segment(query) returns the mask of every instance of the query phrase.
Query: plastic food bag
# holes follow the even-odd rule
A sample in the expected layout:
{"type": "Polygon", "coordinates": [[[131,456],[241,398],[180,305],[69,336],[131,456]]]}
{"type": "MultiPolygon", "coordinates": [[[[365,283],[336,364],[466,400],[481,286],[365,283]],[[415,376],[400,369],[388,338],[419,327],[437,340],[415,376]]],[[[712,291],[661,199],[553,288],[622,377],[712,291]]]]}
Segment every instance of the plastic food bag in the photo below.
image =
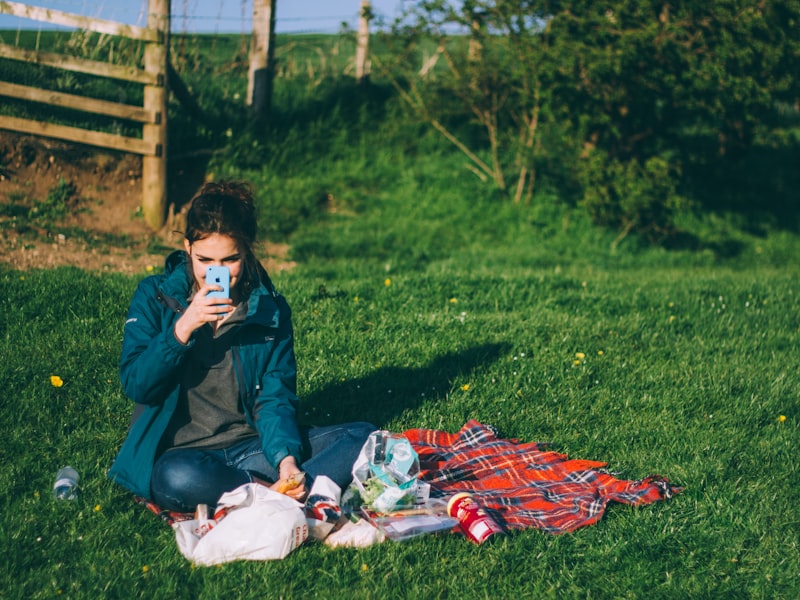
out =
{"type": "Polygon", "coordinates": [[[341,528],[335,530],[326,537],[323,543],[331,548],[340,547],[356,547],[360,548],[367,547],[374,544],[383,542],[385,538],[384,534],[377,529],[374,525],[367,520],[359,517],[353,513],[341,528]]]}
{"type": "Polygon", "coordinates": [[[342,516],[342,511],[340,507],[341,497],[341,488],[327,476],[320,475],[315,478],[307,498],[305,506],[305,515],[309,530],[309,536],[314,539],[320,541],[324,540],[335,526],[342,516]]]}
{"type": "Polygon", "coordinates": [[[378,513],[361,508],[361,512],[380,532],[384,537],[394,541],[403,541],[423,535],[452,530],[458,525],[458,520],[449,515],[447,509],[447,501],[439,499],[429,499],[424,502],[419,502],[412,508],[408,509],[404,508],[390,513],[378,513]]]}
{"type": "Polygon", "coordinates": [[[249,483],[221,496],[214,519],[207,519],[200,513],[196,519],[178,522],[173,525],[178,546],[184,557],[199,565],[208,566],[238,560],[270,560],[283,558],[308,538],[308,528],[301,504],[289,497],[258,484],[249,483]]]}
{"type": "Polygon", "coordinates": [[[358,490],[364,505],[373,510],[384,513],[393,511],[399,508],[413,506],[416,501],[420,486],[418,479],[420,468],[417,454],[407,439],[401,435],[381,430],[371,433],[364,445],[353,467],[353,482],[358,490]]]}
{"type": "Polygon", "coordinates": [[[417,515],[377,517],[373,521],[379,531],[386,537],[394,541],[402,541],[414,538],[422,535],[436,533],[442,531],[449,531],[458,525],[458,520],[448,516],[424,514],[417,515]]]}

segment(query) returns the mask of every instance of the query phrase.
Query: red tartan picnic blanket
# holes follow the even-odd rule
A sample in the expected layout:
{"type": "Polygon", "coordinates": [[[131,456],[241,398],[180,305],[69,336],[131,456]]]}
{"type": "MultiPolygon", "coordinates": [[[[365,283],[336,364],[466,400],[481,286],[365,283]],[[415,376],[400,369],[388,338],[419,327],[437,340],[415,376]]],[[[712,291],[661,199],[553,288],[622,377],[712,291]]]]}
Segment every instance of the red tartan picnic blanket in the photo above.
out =
{"type": "Polygon", "coordinates": [[[603,462],[569,459],[566,455],[544,450],[541,444],[498,438],[494,429],[471,419],[455,434],[429,429],[410,429],[403,434],[409,440],[419,456],[422,480],[430,483],[432,497],[448,496],[458,492],[470,492],[492,517],[507,529],[522,529],[532,527],[554,533],[563,533],[596,523],[602,516],[608,503],[612,501],[634,505],[641,505],[668,499],[683,489],[670,484],[666,478],[654,475],[638,481],[621,480],[597,469],[607,466],[603,462]]]}

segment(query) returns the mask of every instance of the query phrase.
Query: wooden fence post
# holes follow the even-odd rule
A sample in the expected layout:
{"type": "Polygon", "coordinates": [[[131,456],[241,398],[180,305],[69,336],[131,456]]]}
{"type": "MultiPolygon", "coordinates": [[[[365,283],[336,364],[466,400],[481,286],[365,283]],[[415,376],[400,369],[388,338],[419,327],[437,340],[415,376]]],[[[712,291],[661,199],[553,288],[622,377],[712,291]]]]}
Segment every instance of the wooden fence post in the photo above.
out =
{"type": "Polygon", "coordinates": [[[266,120],[271,105],[272,97],[274,70],[275,22],[276,0],[254,0],[253,9],[253,32],[249,57],[248,98],[248,104],[252,109],[255,122],[262,122],[266,120]]]}
{"type": "Polygon", "coordinates": [[[158,42],[147,42],[144,54],[144,69],[157,75],[157,85],[144,85],[144,108],[155,112],[158,116],[154,124],[143,124],[143,140],[156,144],[156,154],[143,156],[142,171],[143,202],[142,206],[145,220],[151,228],[158,231],[164,224],[166,216],[167,192],[167,127],[168,77],[170,18],[170,0],[149,0],[147,26],[160,32],[158,42]]]}
{"type": "Polygon", "coordinates": [[[358,82],[364,82],[369,76],[370,68],[370,64],[368,52],[369,38],[369,22],[372,17],[371,2],[368,0],[362,0],[360,7],[359,22],[357,38],[356,59],[356,78],[358,82]]]}

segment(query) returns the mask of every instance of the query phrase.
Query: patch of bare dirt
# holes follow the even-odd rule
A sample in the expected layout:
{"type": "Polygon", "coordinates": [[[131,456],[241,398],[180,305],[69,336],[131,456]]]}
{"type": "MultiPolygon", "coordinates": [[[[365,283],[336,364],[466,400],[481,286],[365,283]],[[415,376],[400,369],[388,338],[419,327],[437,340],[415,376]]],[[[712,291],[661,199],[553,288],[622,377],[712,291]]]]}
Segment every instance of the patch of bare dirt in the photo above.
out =
{"type": "MultiPolygon", "coordinates": [[[[205,165],[201,162],[193,165],[170,165],[168,202],[172,205],[168,221],[160,231],[153,231],[145,222],[142,214],[141,157],[0,131],[0,263],[19,270],[73,266],[92,271],[110,271],[126,273],[142,273],[161,266],[169,251],[182,246],[182,222],[180,208],[203,183],[205,165]],[[72,190],[67,211],[54,219],[28,212],[30,208],[45,203],[52,190],[66,185],[72,190]]],[[[257,251],[268,270],[277,271],[295,266],[285,258],[288,248],[282,245],[265,244],[257,251]]]]}

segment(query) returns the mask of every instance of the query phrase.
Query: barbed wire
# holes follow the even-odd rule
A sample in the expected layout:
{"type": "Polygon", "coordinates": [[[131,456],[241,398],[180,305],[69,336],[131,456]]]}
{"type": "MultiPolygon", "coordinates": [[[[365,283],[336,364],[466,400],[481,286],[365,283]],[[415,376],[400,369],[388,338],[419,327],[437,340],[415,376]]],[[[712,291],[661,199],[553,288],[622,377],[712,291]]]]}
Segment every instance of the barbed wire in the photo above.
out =
{"type": "MultiPolygon", "coordinates": [[[[172,31],[176,33],[239,33],[252,31],[252,3],[246,1],[247,7],[243,2],[241,15],[222,14],[223,2],[219,3],[217,14],[198,14],[197,2],[193,3],[194,14],[189,14],[186,2],[183,10],[175,10],[177,2],[173,2],[173,9],[171,13],[172,31]]],[[[137,8],[133,3],[121,3],[89,2],[85,0],[40,0],[30,3],[31,6],[61,10],[66,12],[142,26],[146,20],[147,0],[142,0],[141,6],[137,8]]],[[[357,7],[348,14],[311,15],[295,17],[276,17],[276,30],[278,34],[333,33],[341,31],[343,25],[353,29],[357,27],[359,17],[357,7]]],[[[32,30],[61,29],[65,28],[37,21],[9,15],[0,14],[0,30],[32,30]]],[[[212,6],[208,3],[206,10],[212,6]]]]}
{"type": "MultiPolygon", "coordinates": [[[[348,16],[321,16],[319,17],[292,17],[276,19],[276,29],[278,34],[319,33],[334,33],[340,30],[342,23],[346,23],[349,27],[353,28],[357,27],[358,17],[348,16]],[[306,27],[301,29],[289,28],[295,24],[316,22],[331,22],[330,25],[306,27]],[[292,24],[287,27],[283,24],[292,24]]],[[[186,20],[195,22],[234,23],[241,25],[242,30],[250,31],[252,27],[252,18],[241,20],[233,17],[219,18],[208,16],[186,17],[174,14],[170,16],[173,20],[172,32],[181,33],[197,33],[210,32],[211,30],[202,26],[185,29],[182,22],[180,27],[175,27],[178,20],[186,20]]],[[[231,33],[235,31],[231,28],[217,29],[220,33],[225,32],[231,33]]]]}
{"type": "MultiPolygon", "coordinates": [[[[276,29],[278,34],[309,33],[335,33],[341,30],[343,23],[354,30],[357,26],[357,18],[351,18],[341,17],[297,18],[289,18],[276,20],[276,29]],[[313,27],[297,28],[291,25],[303,23],[335,21],[335,24],[313,27]],[[293,24],[288,26],[281,26],[281,24],[293,24]]],[[[179,22],[177,15],[171,15],[174,20],[171,30],[175,33],[240,33],[245,29],[248,33],[252,28],[252,18],[242,22],[232,19],[218,19],[211,17],[198,17],[190,20],[194,21],[219,22],[224,21],[241,25],[241,29],[236,29],[232,27],[215,28],[198,26],[186,28],[184,24],[179,22]]],[[[71,29],[65,26],[51,25],[46,23],[22,19],[13,20],[0,17],[0,30],[23,30],[71,29]]]]}

